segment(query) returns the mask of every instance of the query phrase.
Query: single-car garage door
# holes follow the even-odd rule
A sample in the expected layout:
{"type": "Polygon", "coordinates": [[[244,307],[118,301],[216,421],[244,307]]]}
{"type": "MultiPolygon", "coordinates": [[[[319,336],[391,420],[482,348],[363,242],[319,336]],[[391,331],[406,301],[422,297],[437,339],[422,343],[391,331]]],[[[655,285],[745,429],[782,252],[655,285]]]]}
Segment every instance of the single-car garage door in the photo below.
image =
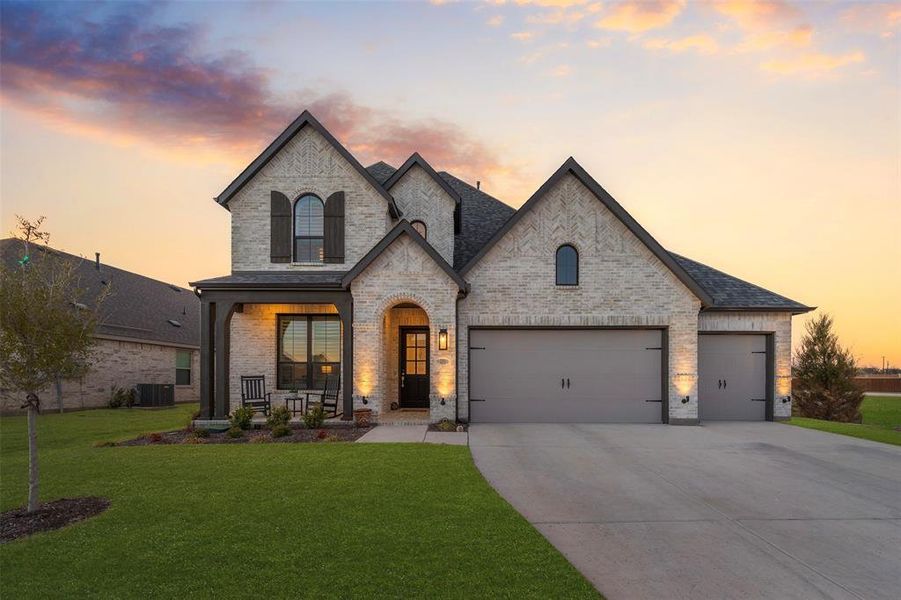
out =
{"type": "Polygon", "coordinates": [[[742,335],[707,334],[699,336],[699,415],[701,420],[765,420],[766,415],[767,353],[767,335],[742,335]]]}
{"type": "Polygon", "coordinates": [[[470,331],[470,417],[473,422],[615,422],[660,423],[662,418],[662,330],[657,330],[475,329],[470,331]]]}

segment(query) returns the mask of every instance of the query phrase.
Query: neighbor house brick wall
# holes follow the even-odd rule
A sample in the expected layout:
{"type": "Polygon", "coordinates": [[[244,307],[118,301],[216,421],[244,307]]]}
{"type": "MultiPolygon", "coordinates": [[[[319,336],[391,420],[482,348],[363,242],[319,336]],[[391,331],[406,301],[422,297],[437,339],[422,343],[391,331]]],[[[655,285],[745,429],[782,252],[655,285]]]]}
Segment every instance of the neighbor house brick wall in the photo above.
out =
{"type": "Polygon", "coordinates": [[[390,191],[402,213],[404,218],[411,222],[418,220],[426,224],[427,231],[427,240],[449,264],[453,264],[454,242],[454,228],[453,221],[456,202],[421,166],[414,165],[392,186],[390,191]]]}
{"type": "MultiPolygon", "coordinates": [[[[65,380],[62,386],[63,410],[75,410],[108,406],[112,391],[115,387],[130,388],[137,384],[148,383],[175,384],[176,353],[180,348],[154,344],[104,339],[98,339],[94,351],[89,372],[82,378],[65,380]]],[[[199,402],[199,350],[189,349],[192,353],[192,374],[190,386],[175,386],[175,402],[199,402]]],[[[19,412],[22,401],[21,393],[0,389],[0,408],[4,412],[19,412]]],[[[43,410],[58,410],[58,400],[55,386],[50,386],[39,394],[43,410]]]]}
{"type": "Polygon", "coordinates": [[[774,391],[774,418],[789,418],[791,414],[791,402],[783,403],[782,399],[791,395],[791,314],[784,312],[704,312],[699,315],[698,332],[751,332],[770,333],[774,335],[775,364],[774,391]]]}
{"type": "Polygon", "coordinates": [[[304,128],[263,167],[227,204],[231,212],[232,236],[232,271],[265,270],[345,270],[350,268],[384,236],[389,227],[388,203],[345,158],[310,126],[304,128]],[[305,193],[315,194],[324,201],[334,192],[345,191],[345,262],[310,266],[270,262],[270,203],[272,190],[284,193],[292,202],[305,193]]]}
{"type": "Polygon", "coordinates": [[[697,328],[700,300],[578,180],[570,174],[560,180],[466,275],[472,291],[460,303],[458,348],[461,353],[459,380],[460,418],[468,418],[468,328],[482,326],[527,326],[654,327],[668,328],[669,352],[669,415],[671,419],[697,420],[697,328]],[[579,252],[579,285],[574,287],[555,286],[555,257],[557,248],[563,244],[572,244],[579,252]],[[682,404],[679,398],[690,395],[690,403],[682,404]]]}
{"type": "Polygon", "coordinates": [[[385,354],[385,317],[388,310],[398,304],[408,302],[416,304],[426,312],[430,329],[430,363],[431,377],[430,400],[430,420],[434,422],[443,418],[454,419],[456,394],[454,375],[455,357],[455,322],[456,300],[459,288],[452,278],[419,246],[406,233],[397,239],[351,283],[354,306],[354,408],[362,407],[361,396],[367,396],[376,419],[390,400],[391,389],[384,375],[388,373],[390,357],[385,354]],[[449,340],[448,350],[438,351],[438,331],[443,328],[448,330],[449,340]]]}
{"type": "MultiPolygon", "coordinates": [[[[272,406],[284,406],[284,398],[291,395],[290,390],[277,390],[276,368],[278,348],[277,318],[279,314],[337,314],[337,309],[332,304],[244,304],[243,312],[232,314],[230,333],[229,402],[231,411],[241,406],[241,391],[240,380],[241,376],[265,376],[267,391],[272,392],[272,406]]],[[[343,386],[344,378],[342,372],[341,382],[343,386]]]]}

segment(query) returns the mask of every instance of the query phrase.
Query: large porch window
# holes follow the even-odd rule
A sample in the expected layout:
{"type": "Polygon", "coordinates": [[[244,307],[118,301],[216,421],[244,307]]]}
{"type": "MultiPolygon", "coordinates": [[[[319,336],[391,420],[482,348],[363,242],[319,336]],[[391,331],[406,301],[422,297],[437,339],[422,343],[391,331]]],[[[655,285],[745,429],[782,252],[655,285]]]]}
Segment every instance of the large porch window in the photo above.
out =
{"type": "Polygon", "coordinates": [[[338,381],[340,371],[341,339],[340,320],[337,315],[278,315],[278,350],[277,383],[278,389],[321,389],[328,377],[331,386],[338,381]]]}

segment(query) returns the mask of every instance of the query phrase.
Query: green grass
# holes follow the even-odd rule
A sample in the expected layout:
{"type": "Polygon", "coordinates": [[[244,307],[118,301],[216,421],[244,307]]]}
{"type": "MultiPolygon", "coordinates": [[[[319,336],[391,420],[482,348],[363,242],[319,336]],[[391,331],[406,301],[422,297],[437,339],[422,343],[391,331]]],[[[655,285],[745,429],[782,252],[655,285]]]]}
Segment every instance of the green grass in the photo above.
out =
{"type": "Polygon", "coordinates": [[[872,396],[868,395],[861,406],[862,424],[841,423],[800,417],[794,417],[789,421],[792,425],[876,441],[896,445],[901,445],[901,397],[883,396],[872,396]]]}
{"type": "MultiPolygon", "coordinates": [[[[92,448],[93,441],[128,438],[141,433],[183,426],[193,406],[158,411],[102,410],[39,417],[43,500],[82,494],[110,497],[113,506],[102,515],[67,528],[0,546],[0,587],[7,598],[262,597],[598,597],[588,582],[530,525],[488,486],[475,468],[467,447],[423,445],[375,445],[346,443],[211,445],[92,448]]],[[[0,506],[5,510],[25,503],[27,461],[24,418],[0,418],[0,506]]]]}

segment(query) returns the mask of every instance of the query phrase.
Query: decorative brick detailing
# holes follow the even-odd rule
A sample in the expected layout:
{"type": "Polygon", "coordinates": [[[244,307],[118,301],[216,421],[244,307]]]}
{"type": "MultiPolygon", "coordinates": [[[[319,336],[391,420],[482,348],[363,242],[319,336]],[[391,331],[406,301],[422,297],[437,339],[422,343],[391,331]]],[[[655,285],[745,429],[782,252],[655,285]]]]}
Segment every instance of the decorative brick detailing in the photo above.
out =
{"type": "Polygon", "coordinates": [[[458,350],[463,353],[458,378],[461,417],[468,417],[468,328],[475,326],[516,326],[659,327],[668,328],[669,352],[669,416],[675,419],[697,419],[697,327],[700,302],[577,178],[569,175],[552,188],[532,211],[524,216],[466,275],[473,289],[460,303],[458,350]],[[555,253],[561,244],[573,244],[579,252],[579,285],[572,287],[555,286],[555,253]],[[690,403],[681,404],[680,397],[691,396],[690,403]]]}
{"type": "Polygon", "coordinates": [[[361,396],[367,396],[375,420],[396,396],[396,387],[389,382],[392,364],[396,378],[396,363],[384,349],[397,332],[386,332],[386,327],[392,327],[391,308],[400,303],[408,302],[420,306],[427,317],[430,330],[431,411],[430,420],[437,421],[443,418],[454,418],[456,395],[454,376],[455,358],[455,315],[458,286],[425,252],[406,235],[402,235],[354,280],[351,290],[354,298],[354,385],[355,407],[361,407],[361,396]],[[449,350],[439,351],[437,345],[437,332],[443,328],[449,331],[449,350]],[[445,406],[440,405],[441,397],[445,398],[445,406]]]}
{"type": "Polygon", "coordinates": [[[454,241],[453,222],[453,215],[456,203],[454,199],[420,166],[414,164],[392,187],[390,191],[405,218],[411,222],[417,220],[424,222],[427,228],[427,240],[449,264],[453,264],[454,241]]]}
{"type": "Polygon", "coordinates": [[[350,268],[383,237],[390,227],[390,219],[385,199],[312,127],[305,127],[240,191],[228,202],[232,216],[232,271],[261,270],[341,270],[350,268]],[[270,193],[274,189],[287,195],[292,202],[304,193],[314,193],[324,201],[331,193],[345,191],[345,263],[307,266],[270,262],[270,193]]]}
{"type": "Polygon", "coordinates": [[[783,403],[782,398],[791,395],[791,314],[784,312],[706,312],[699,315],[698,330],[702,332],[757,332],[774,334],[775,361],[774,419],[789,418],[791,414],[791,403],[783,403]]]}
{"type": "MultiPolygon", "coordinates": [[[[175,384],[176,353],[179,348],[137,342],[97,339],[90,371],[83,378],[64,380],[62,386],[63,406],[65,410],[107,407],[114,387],[130,388],[139,383],[175,384]]],[[[192,349],[192,372],[191,385],[175,387],[175,402],[199,402],[199,351],[192,349]]],[[[22,394],[5,389],[0,391],[0,409],[3,413],[20,412],[20,407],[23,402],[22,394]]],[[[55,385],[39,393],[43,411],[59,410],[55,385]]]]}

